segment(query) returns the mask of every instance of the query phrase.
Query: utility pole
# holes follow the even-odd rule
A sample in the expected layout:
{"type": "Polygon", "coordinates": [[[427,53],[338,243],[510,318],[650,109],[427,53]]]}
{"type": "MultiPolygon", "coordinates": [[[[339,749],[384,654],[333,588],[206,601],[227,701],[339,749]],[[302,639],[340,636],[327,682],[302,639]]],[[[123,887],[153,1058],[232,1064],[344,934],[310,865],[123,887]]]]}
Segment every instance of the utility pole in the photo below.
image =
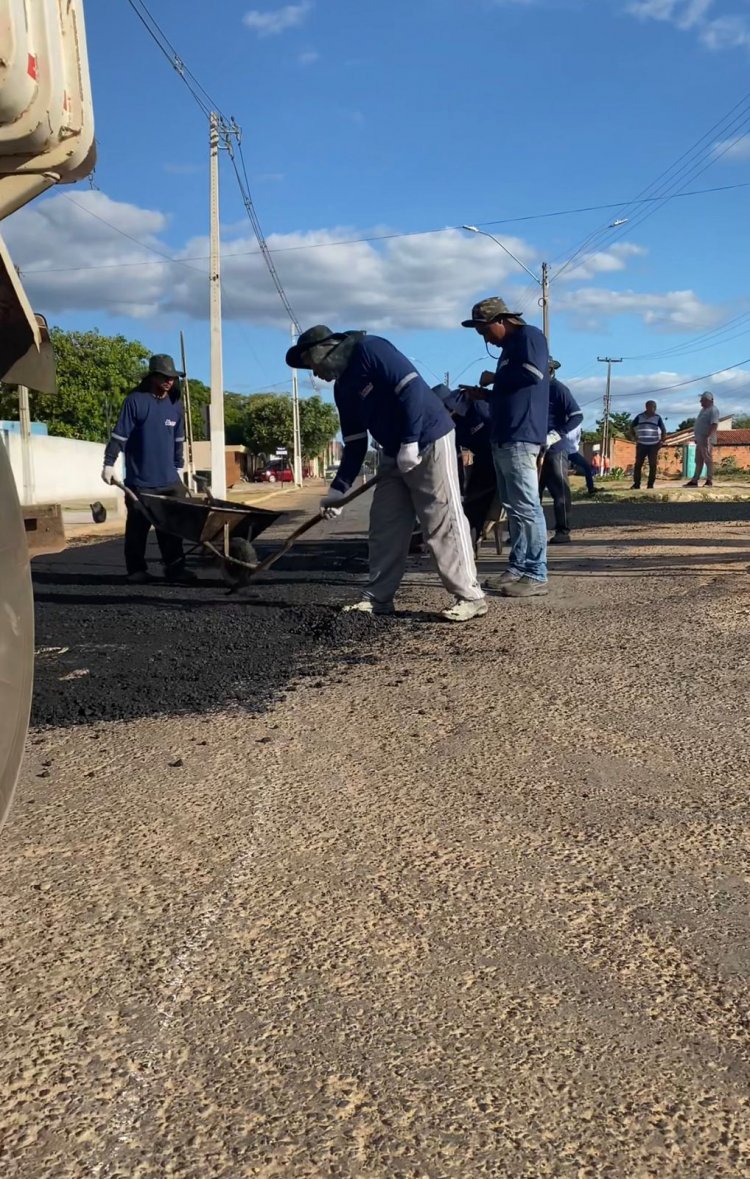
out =
{"type": "Polygon", "coordinates": [[[446,386],[446,387],[450,388],[450,375],[449,371],[446,371],[444,375],[444,382],[446,386]]]}
{"type": "Polygon", "coordinates": [[[19,409],[19,424],[21,444],[23,494],[20,501],[25,507],[34,503],[34,487],[33,464],[31,449],[31,425],[29,395],[29,389],[23,385],[18,385],[19,409]]]}
{"type": "MultiPolygon", "coordinates": [[[[302,465],[299,396],[298,373],[296,368],[292,368],[292,396],[293,418],[293,478],[296,486],[302,486],[302,465]]],[[[296,344],[298,335],[295,325],[291,324],[291,336],[292,346],[296,344]]]]}
{"type": "Polygon", "coordinates": [[[226,499],[226,482],[222,333],[221,278],[220,267],[219,176],[219,147],[220,143],[219,116],[213,111],[210,116],[210,278],[210,358],[211,380],[210,417],[211,488],[215,498],[226,499]]]}
{"type": "Polygon", "coordinates": [[[607,364],[607,380],[604,398],[604,410],[602,436],[602,474],[605,474],[605,460],[609,460],[610,438],[611,395],[611,379],[612,365],[618,363],[622,363],[622,358],[598,357],[598,362],[607,364]]]}
{"type": "Polygon", "coordinates": [[[541,301],[543,320],[543,331],[549,346],[550,331],[549,326],[549,270],[548,263],[544,262],[542,265],[541,290],[542,290],[541,301]]]}
{"type": "Polygon", "coordinates": [[[191,491],[195,489],[194,435],[193,435],[192,412],[189,382],[186,359],[184,332],[180,331],[181,356],[184,386],[184,411],[186,431],[187,470],[188,476],[188,486],[191,491]]]}

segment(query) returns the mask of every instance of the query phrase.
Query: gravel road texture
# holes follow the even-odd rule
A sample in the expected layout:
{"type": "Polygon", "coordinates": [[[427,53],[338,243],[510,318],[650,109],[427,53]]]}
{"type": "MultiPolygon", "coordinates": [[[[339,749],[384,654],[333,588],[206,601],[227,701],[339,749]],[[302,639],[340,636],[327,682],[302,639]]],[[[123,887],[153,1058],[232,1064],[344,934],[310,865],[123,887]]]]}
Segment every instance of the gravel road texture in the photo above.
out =
{"type": "MultiPolygon", "coordinates": [[[[655,520],[576,506],[577,542],[554,553],[550,597],[525,603],[493,598],[487,618],[456,629],[431,618],[445,598],[426,562],[414,560],[402,597],[403,615],[392,621],[338,616],[363,570],[362,511],[334,523],[242,602],[225,598],[218,584],[185,591],[149,587],[133,595],[116,582],[118,548],[77,549],[37,566],[40,660],[35,725],[15,807],[0,846],[0,1072],[3,1096],[0,1166],[4,1179],[192,1179],[289,1176],[357,1179],[516,1176],[706,1178],[750,1175],[750,873],[748,861],[748,525],[741,505],[664,505],[655,520]]],[[[499,572],[498,561],[484,557],[482,573],[499,572]]]]}

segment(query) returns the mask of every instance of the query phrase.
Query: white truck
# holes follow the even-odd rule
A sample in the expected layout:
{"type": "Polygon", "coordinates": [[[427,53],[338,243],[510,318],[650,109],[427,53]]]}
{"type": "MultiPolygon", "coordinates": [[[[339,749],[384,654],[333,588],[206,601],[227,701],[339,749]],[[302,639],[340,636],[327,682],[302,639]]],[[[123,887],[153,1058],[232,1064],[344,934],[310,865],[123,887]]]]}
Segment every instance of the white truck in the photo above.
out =
{"type": "MultiPolygon", "coordinates": [[[[86,47],[82,0],[0,0],[0,220],[10,215],[58,183],[70,183],[88,176],[95,164],[93,108],[86,47]]],[[[5,447],[0,441],[0,828],[11,806],[28,728],[34,665],[34,616],[28,549],[24,520],[5,447]]],[[[0,380],[51,393],[55,387],[54,360],[44,320],[33,313],[5,244],[0,237],[0,380]]]]}

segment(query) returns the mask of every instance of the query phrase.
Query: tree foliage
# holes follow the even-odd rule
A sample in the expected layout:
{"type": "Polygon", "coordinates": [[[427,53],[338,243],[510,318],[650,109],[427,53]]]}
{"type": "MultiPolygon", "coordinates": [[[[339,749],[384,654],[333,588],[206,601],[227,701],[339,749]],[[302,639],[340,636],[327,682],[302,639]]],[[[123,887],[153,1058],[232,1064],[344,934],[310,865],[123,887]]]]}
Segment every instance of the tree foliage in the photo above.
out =
{"type": "MultiPolygon", "coordinates": [[[[50,331],[56,359],[58,392],[52,396],[30,390],[30,407],[33,419],[47,424],[50,434],[100,442],[107,440],[116,421],[123,399],[141,380],[150,351],[139,341],[131,341],[122,336],[107,336],[95,331],[65,331],[56,327],[50,331]]],[[[258,394],[247,396],[227,391],[224,396],[226,442],[231,445],[244,445],[255,454],[271,455],[281,446],[292,452],[292,398],[287,394],[258,394]]],[[[300,420],[303,458],[319,455],[338,430],[338,416],[334,407],[316,395],[300,401],[300,420]]],[[[208,439],[209,386],[197,378],[189,378],[193,433],[195,441],[208,439]]],[[[14,387],[0,385],[0,419],[18,420],[18,397],[14,387]]]]}
{"type": "Polygon", "coordinates": [[[689,429],[693,427],[695,423],[695,417],[688,417],[679,423],[677,429],[682,430],[689,429]]]}
{"type": "MultiPolygon", "coordinates": [[[[124,395],[140,381],[149,352],[141,342],[128,340],[123,336],[105,336],[96,331],[65,331],[55,326],[50,333],[55,354],[58,390],[56,394],[44,394],[30,389],[30,408],[33,419],[47,423],[49,434],[104,442],[113,427],[124,395]]],[[[3,387],[0,396],[0,415],[5,419],[15,420],[18,416],[17,396],[14,389],[3,387]]]]}

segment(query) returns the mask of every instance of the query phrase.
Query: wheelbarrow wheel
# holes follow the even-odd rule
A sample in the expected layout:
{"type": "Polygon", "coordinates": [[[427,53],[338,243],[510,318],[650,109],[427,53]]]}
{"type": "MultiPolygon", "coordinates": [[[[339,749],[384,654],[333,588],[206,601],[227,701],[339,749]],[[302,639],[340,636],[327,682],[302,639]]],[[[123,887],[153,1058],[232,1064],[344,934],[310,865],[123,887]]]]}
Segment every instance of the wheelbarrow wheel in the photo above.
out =
{"type": "MultiPolygon", "coordinates": [[[[254,565],[259,562],[255,548],[248,540],[238,537],[231,537],[229,544],[228,556],[236,561],[240,561],[246,564],[254,565]]],[[[249,583],[251,576],[251,570],[243,568],[223,558],[221,564],[221,572],[225,582],[234,588],[241,587],[249,583]]]]}

